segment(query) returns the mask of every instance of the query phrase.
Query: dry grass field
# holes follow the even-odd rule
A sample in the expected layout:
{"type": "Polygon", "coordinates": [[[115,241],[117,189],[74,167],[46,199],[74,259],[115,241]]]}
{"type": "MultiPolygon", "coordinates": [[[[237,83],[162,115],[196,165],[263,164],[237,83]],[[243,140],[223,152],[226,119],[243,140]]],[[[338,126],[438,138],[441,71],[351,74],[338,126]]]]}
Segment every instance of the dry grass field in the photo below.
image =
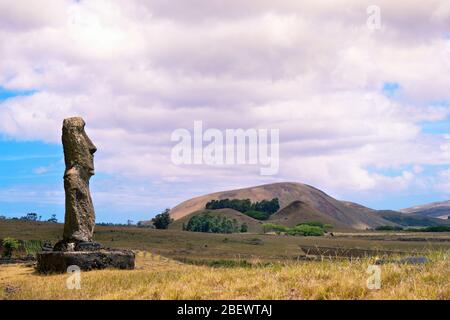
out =
{"type": "Polygon", "coordinates": [[[365,272],[371,261],[367,259],[358,260],[290,262],[251,267],[216,268],[205,266],[196,266],[182,263],[156,255],[140,252],[137,259],[137,269],[130,271],[110,270],[81,272],[81,290],[68,290],[66,284],[67,275],[37,275],[32,268],[21,265],[8,265],[0,266],[0,299],[441,299],[450,300],[450,263],[447,252],[429,254],[430,262],[423,265],[402,265],[393,263],[381,265],[381,288],[377,290],[367,289],[366,282],[369,275],[365,272]]]}
{"type": "MultiPolygon", "coordinates": [[[[0,299],[445,299],[450,300],[450,235],[446,233],[435,234],[369,233],[337,233],[335,237],[301,237],[260,234],[213,234],[197,233],[174,230],[159,230],[131,227],[97,226],[94,239],[109,247],[134,249],[138,252],[136,269],[131,271],[109,270],[81,272],[81,290],[70,290],[65,286],[69,274],[55,275],[38,275],[31,266],[23,264],[0,265],[0,299]],[[410,265],[395,263],[381,264],[381,290],[367,289],[366,281],[370,275],[366,272],[369,265],[373,264],[376,258],[346,259],[315,261],[298,260],[302,246],[314,246],[405,251],[425,255],[429,258],[428,264],[410,265]]],[[[62,224],[15,221],[1,221],[0,226],[0,237],[12,237],[22,240],[44,240],[57,241],[62,233],[62,224]]]]}

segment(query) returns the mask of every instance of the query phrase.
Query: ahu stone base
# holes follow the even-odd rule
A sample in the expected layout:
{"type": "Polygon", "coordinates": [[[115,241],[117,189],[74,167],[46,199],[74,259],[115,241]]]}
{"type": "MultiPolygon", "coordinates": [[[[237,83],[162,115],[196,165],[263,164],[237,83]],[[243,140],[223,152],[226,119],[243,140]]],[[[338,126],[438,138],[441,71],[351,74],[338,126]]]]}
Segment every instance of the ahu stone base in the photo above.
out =
{"type": "Polygon", "coordinates": [[[97,251],[78,251],[68,252],[60,251],[42,252],[37,254],[37,264],[36,268],[39,273],[66,273],[69,266],[77,266],[80,270],[85,271],[111,268],[114,269],[134,269],[135,265],[135,254],[129,250],[101,250],[97,251]]]}

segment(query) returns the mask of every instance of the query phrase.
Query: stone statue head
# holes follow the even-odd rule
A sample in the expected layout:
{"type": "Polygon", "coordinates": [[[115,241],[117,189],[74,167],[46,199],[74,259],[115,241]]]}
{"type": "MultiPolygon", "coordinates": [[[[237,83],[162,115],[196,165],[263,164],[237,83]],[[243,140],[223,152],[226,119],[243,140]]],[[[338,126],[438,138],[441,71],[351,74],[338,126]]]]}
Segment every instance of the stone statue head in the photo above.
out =
{"type": "Polygon", "coordinates": [[[71,118],[64,119],[62,133],[63,131],[62,138],[65,158],[66,170],[75,167],[84,171],[87,175],[91,176],[95,174],[94,167],[94,159],[93,155],[97,149],[96,147],[89,138],[84,130],[85,124],[84,120],[80,117],[73,117],[71,118]]]}

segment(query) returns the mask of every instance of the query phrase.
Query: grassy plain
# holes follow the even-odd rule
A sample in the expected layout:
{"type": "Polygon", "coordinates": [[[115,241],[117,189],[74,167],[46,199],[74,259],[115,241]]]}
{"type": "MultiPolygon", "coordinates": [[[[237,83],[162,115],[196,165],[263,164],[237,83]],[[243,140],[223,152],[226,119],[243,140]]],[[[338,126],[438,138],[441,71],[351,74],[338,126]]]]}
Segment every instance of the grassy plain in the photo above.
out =
{"type": "MultiPolygon", "coordinates": [[[[256,234],[210,234],[186,232],[175,230],[159,230],[131,227],[97,226],[95,236],[96,240],[109,247],[134,249],[138,252],[136,270],[106,270],[81,272],[81,290],[69,290],[66,286],[67,275],[40,275],[35,273],[33,267],[22,264],[0,265],[0,299],[443,299],[450,300],[450,262],[449,257],[450,237],[448,233],[439,234],[367,233],[338,233],[333,237],[299,237],[256,234]],[[308,261],[297,260],[301,252],[300,247],[308,245],[334,247],[392,250],[418,252],[429,257],[429,262],[422,265],[412,265],[389,263],[381,265],[381,290],[372,290],[366,287],[368,265],[374,264],[375,258],[308,261]]],[[[15,221],[0,221],[0,238],[11,237],[22,240],[44,240],[57,241],[62,233],[62,224],[15,221]]]]}
{"type": "Polygon", "coordinates": [[[139,252],[137,262],[137,269],[132,271],[108,270],[85,272],[81,273],[81,290],[69,290],[66,286],[67,275],[37,275],[32,268],[21,265],[8,265],[0,266],[0,299],[441,299],[446,300],[450,299],[449,277],[450,263],[447,253],[430,254],[431,261],[424,265],[409,265],[387,264],[381,266],[381,288],[377,290],[367,289],[366,282],[369,276],[366,271],[371,259],[332,261],[308,261],[277,263],[256,267],[215,268],[206,266],[197,266],[185,264],[156,255],[139,252]]]}
{"type": "MultiPolygon", "coordinates": [[[[144,251],[174,259],[258,259],[266,261],[275,261],[296,260],[302,253],[299,246],[314,246],[390,250],[419,252],[423,251],[450,250],[450,233],[401,234],[397,233],[355,233],[349,234],[339,233],[334,237],[300,237],[250,233],[244,234],[219,234],[199,233],[174,230],[159,230],[144,228],[130,227],[96,226],[95,240],[107,247],[122,248],[144,251]]],[[[41,222],[29,222],[9,220],[0,222],[0,238],[11,237],[22,240],[49,240],[54,243],[59,240],[62,234],[63,225],[41,222]]]]}

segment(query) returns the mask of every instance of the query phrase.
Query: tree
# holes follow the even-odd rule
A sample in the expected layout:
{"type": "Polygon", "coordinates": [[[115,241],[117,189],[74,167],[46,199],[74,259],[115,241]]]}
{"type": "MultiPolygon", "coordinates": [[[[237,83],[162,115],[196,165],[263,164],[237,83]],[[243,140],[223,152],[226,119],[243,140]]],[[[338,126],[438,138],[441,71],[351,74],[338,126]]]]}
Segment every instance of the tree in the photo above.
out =
{"type": "Polygon", "coordinates": [[[27,213],[27,215],[21,218],[21,220],[32,221],[37,221],[38,217],[37,213],[27,213]]]}
{"type": "Polygon", "coordinates": [[[240,231],[242,233],[246,233],[248,230],[248,225],[245,223],[244,222],[241,226],[240,231]]]}
{"type": "Polygon", "coordinates": [[[152,220],[152,222],[156,229],[167,229],[170,224],[171,222],[172,224],[173,220],[170,216],[169,211],[170,213],[170,209],[165,209],[165,211],[161,213],[156,215],[152,220]]]}
{"type": "Polygon", "coordinates": [[[208,213],[198,215],[191,217],[185,226],[183,223],[183,230],[196,232],[217,233],[234,233],[239,232],[240,228],[237,219],[230,219],[226,217],[217,216],[213,216],[208,213]]]}
{"type": "Polygon", "coordinates": [[[279,210],[280,207],[278,198],[273,198],[273,199],[269,201],[267,200],[263,200],[259,202],[254,203],[253,206],[253,210],[267,213],[270,215],[274,213],[279,210]]]}
{"type": "Polygon", "coordinates": [[[134,224],[134,221],[129,219],[127,221],[127,225],[130,226],[134,224]]]}
{"type": "Polygon", "coordinates": [[[6,216],[0,215],[0,220],[6,220],[6,216]]]}
{"type": "Polygon", "coordinates": [[[212,210],[227,208],[233,209],[247,215],[252,214],[250,213],[260,212],[260,214],[256,214],[261,218],[255,218],[261,220],[265,220],[272,214],[278,211],[280,207],[278,198],[274,198],[271,200],[263,200],[258,202],[252,203],[250,199],[231,199],[226,198],[221,200],[212,200],[206,203],[205,209],[212,210]]]}
{"type": "Polygon", "coordinates": [[[7,237],[7,238],[4,239],[2,243],[4,249],[3,256],[11,258],[13,251],[19,248],[19,243],[16,239],[7,237]]]}
{"type": "Polygon", "coordinates": [[[57,217],[56,219],[56,214],[52,214],[51,218],[47,220],[48,222],[57,223],[58,221],[57,217]]]}

